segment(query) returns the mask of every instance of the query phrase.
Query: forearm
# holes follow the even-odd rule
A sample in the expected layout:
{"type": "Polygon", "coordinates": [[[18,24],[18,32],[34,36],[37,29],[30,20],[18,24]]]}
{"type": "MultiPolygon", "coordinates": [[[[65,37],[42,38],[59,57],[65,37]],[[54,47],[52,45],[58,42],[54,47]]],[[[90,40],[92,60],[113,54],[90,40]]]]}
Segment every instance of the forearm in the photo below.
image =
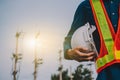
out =
{"type": "Polygon", "coordinates": [[[69,49],[71,49],[70,39],[70,35],[69,37],[65,37],[64,44],[63,43],[64,49],[64,58],[70,60],[71,60],[71,59],[67,53],[69,49]]]}

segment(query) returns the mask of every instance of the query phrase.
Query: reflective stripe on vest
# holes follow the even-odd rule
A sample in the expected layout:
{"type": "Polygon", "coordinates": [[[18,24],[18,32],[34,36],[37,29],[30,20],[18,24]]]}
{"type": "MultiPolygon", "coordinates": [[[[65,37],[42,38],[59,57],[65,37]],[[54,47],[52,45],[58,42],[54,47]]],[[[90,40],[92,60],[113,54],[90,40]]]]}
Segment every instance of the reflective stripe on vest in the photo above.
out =
{"type": "MultiPolygon", "coordinates": [[[[118,38],[118,37],[120,33],[120,29],[119,29],[118,30],[116,35],[113,28],[113,27],[109,19],[103,3],[102,0],[90,0],[90,2],[94,16],[95,21],[99,32],[100,38],[102,44],[101,45],[102,49],[100,50],[100,54],[103,53],[101,54],[105,54],[105,55],[101,57],[99,55],[96,61],[97,68],[97,72],[99,72],[106,67],[113,64],[113,63],[117,63],[119,62],[120,64],[120,49],[117,48],[119,47],[120,47],[120,38],[118,38]],[[118,46],[118,47],[116,47],[117,42],[119,43],[118,46]],[[103,52],[102,50],[103,48],[103,52]]],[[[119,22],[120,24],[120,20],[119,18],[119,22]]],[[[119,28],[120,28],[119,26],[118,28],[119,28]]]]}

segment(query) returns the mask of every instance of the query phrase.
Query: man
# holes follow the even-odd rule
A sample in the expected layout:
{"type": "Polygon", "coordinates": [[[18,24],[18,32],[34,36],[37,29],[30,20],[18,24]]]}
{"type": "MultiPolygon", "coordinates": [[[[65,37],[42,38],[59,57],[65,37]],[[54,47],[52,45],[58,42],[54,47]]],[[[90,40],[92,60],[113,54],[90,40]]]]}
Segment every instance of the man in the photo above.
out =
{"type": "MultiPolygon", "coordinates": [[[[79,62],[83,61],[87,61],[92,60],[95,58],[96,53],[94,52],[89,52],[86,54],[83,52],[87,51],[86,48],[81,48],[83,47],[79,46],[73,49],[71,47],[71,38],[74,32],[80,27],[84,25],[85,25],[88,21],[90,25],[94,25],[98,28],[97,29],[93,34],[93,40],[94,38],[96,48],[99,54],[98,61],[99,63],[102,58],[102,63],[104,63],[105,64],[99,67],[98,68],[98,73],[97,80],[120,80],[119,75],[120,77],[120,60],[118,56],[118,60],[109,60],[105,62],[104,61],[104,56],[111,59],[109,55],[106,55],[112,52],[112,49],[109,51],[108,52],[109,46],[109,44],[112,44],[114,46],[115,43],[115,48],[116,50],[116,45],[118,46],[117,50],[119,48],[120,44],[116,44],[119,43],[120,43],[120,39],[116,39],[116,37],[114,37],[114,33],[117,37],[120,35],[117,35],[118,31],[117,29],[118,29],[120,23],[119,18],[120,14],[119,9],[120,0],[85,0],[79,5],[74,16],[74,18],[73,22],[71,26],[71,28],[66,38],[65,37],[64,46],[64,55],[66,59],[79,61],[79,62]],[[104,37],[100,37],[103,36],[104,34],[105,32],[102,33],[99,29],[100,25],[100,24],[104,23],[104,21],[100,22],[99,20],[101,19],[98,19],[99,17],[98,13],[96,12],[97,10],[99,11],[96,7],[100,8],[99,7],[99,4],[97,7],[95,2],[99,1],[98,3],[102,4],[101,11],[102,9],[104,10],[103,13],[105,13],[106,22],[108,22],[107,26],[112,26],[111,31],[114,30],[113,31],[113,35],[112,32],[111,32],[110,37],[111,35],[112,34],[112,39],[114,40],[105,40],[104,37]],[[110,43],[107,44],[107,41],[113,41],[114,44],[110,43]],[[102,54],[106,52],[108,53],[106,54],[102,54]],[[107,15],[107,19],[106,17],[107,15]],[[108,49],[106,49],[107,47],[108,49]]],[[[118,52],[117,56],[118,54],[119,56],[120,52],[118,51],[114,51],[113,49],[114,52],[118,52]]],[[[109,31],[106,32],[107,34],[109,31]]],[[[119,31],[120,33],[120,30],[119,31]]]]}

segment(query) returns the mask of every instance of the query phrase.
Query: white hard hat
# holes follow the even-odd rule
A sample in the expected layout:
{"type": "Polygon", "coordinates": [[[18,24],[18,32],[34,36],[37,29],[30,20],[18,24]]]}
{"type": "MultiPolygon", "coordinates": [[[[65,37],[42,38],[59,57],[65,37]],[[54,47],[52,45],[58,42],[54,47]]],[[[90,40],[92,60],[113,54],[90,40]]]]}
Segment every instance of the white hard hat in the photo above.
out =
{"type": "Polygon", "coordinates": [[[83,26],[82,26],[75,31],[72,36],[71,41],[71,46],[72,48],[81,47],[85,48],[91,51],[92,50],[91,43],[92,41],[93,43],[93,39],[92,34],[95,30],[96,29],[95,26],[90,26],[89,23],[87,23],[83,26]]]}

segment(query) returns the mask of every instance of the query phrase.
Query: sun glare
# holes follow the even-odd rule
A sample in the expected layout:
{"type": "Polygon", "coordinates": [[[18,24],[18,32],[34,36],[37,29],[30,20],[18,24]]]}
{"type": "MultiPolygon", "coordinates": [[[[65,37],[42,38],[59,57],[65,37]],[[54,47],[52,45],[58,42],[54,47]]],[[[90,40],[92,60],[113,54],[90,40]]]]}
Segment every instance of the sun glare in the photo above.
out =
{"type": "Polygon", "coordinates": [[[28,46],[33,47],[35,47],[35,43],[36,43],[35,39],[30,39],[28,42],[28,46]]]}
{"type": "Polygon", "coordinates": [[[42,45],[42,43],[40,39],[36,39],[33,37],[27,37],[24,42],[27,49],[28,48],[34,49],[36,47],[40,48],[42,45]]]}

